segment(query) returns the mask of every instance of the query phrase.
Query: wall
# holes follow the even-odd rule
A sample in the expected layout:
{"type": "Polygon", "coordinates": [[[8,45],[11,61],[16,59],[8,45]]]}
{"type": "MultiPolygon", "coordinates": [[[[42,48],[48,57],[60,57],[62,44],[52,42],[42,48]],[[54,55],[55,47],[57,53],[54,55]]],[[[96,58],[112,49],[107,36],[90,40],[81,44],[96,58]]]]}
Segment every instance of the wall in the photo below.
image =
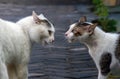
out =
{"type": "Polygon", "coordinates": [[[0,3],[6,3],[19,4],[32,5],[37,5],[41,4],[46,5],[52,4],[59,5],[63,4],[67,5],[74,4],[90,4],[91,0],[0,0],[0,3]]]}

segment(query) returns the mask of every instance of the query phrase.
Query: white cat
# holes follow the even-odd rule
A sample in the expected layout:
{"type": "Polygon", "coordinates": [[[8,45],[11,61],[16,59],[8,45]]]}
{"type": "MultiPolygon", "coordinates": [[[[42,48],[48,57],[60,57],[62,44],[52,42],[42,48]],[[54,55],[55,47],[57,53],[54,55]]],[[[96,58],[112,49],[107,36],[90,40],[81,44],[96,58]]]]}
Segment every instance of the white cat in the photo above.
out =
{"type": "Polygon", "coordinates": [[[0,79],[28,79],[28,65],[27,67],[30,58],[30,54],[32,45],[32,43],[40,43],[44,44],[49,43],[54,41],[54,34],[55,30],[52,24],[42,15],[37,16],[37,15],[33,10],[33,12],[32,16],[27,17],[22,19],[16,23],[15,23],[8,21],[0,19],[0,79]]]}
{"type": "Polygon", "coordinates": [[[68,31],[65,33],[66,37],[70,43],[71,42],[78,41],[84,44],[88,47],[89,51],[89,53],[94,61],[98,70],[98,79],[107,79],[109,74],[111,73],[115,73],[118,69],[119,72],[120,64],[120,35],[118,34],[107,33],[103,31],[98,27],[97,28],[97,24],[94,24],[90,22],[86,22],[86,17],[82,17],[79,22],[77,22],[71,25],[68,31]]]}

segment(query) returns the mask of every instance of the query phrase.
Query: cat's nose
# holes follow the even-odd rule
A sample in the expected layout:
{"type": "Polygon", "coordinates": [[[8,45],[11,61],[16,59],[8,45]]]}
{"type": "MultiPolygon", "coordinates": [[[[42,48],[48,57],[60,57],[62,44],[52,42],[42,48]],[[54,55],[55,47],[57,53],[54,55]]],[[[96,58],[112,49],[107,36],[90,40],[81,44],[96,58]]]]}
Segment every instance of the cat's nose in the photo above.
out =
{"type": "Polygon", "coordinates": [[[51,43],[52,43],[56,40],[54,39],[55,38],[51,39],[51,43]]]}
{"type": "Polygon", "coordinates": [[[65,35],[66,36],[69,34],[66,32],[65,35]]]}
{"type": "Polygon", "coordinates": [[[66,32],[65,35],[66,36],[67,36],[66,32]]]}
{"type": "Polygon", "coordinates": [[[54,40],[53,38],[52,42],[56,41],[54,40]]]}

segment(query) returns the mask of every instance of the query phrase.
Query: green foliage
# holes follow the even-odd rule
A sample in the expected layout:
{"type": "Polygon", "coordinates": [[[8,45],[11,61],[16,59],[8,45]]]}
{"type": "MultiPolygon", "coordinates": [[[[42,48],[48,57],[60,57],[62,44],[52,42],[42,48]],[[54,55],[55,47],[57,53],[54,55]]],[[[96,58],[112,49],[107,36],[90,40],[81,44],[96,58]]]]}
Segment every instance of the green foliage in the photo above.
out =
{"type": "Polygon", "coordinates": [[[103,17],[108,16],[108,10],[106,6],[104,5],[102,0],[93,0],[93,4],[96,5],[94,7],[94,11],[96,15],[103,17]]]}
{"type": "Polygon", "coordinates": [[[94,13],[99,17],[98,22],[100,23],[101,27],[104,31],[111,32],[117,31],[116,30],[116,26],[117,22],[115,20],[111,19],[108,18],[109,13],[108,12],[108,8],[104,5],[103,0],[92,0],[92,1],[94,5],[94,13]]]}
{"type": "Polygon", "coordinates": [[[105,18],[102,18],[98,19],[98,21],[99,22],[102,29],[107,32],[115,32],[116,30],[116,26],[117,22],[113,19],[105,18]]]}

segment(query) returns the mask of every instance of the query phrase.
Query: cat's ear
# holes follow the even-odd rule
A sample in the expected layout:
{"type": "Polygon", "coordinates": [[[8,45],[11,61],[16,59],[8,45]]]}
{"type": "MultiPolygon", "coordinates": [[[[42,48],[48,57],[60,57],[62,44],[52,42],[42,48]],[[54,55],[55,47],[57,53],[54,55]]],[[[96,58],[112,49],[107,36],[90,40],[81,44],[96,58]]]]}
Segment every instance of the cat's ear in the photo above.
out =
{"type": "Polygon", "coordinates": [[[40,24],[42,21],[38,16],[35,11],[32,12],[33,20],[34,20],[36,24],[40,24]]]}
{"type": "Polygon", "coordinates": [[[43,18],[44,18],[46,17],[42,14],[38,15],[43,18]]]}
{"type": "Polygon", "coordinates": [[[79,21],[81,23],[83,23],[87,21],[87,20],[86,16],[84,16],[80,18],[79,21]]]}
{"type": "Polygon", "coordinates": [[[94,30],[98,24],[96,23],[94,24],[89,26],[88,29],[89,34],[91,34],[95,31],[94,30]]]}

